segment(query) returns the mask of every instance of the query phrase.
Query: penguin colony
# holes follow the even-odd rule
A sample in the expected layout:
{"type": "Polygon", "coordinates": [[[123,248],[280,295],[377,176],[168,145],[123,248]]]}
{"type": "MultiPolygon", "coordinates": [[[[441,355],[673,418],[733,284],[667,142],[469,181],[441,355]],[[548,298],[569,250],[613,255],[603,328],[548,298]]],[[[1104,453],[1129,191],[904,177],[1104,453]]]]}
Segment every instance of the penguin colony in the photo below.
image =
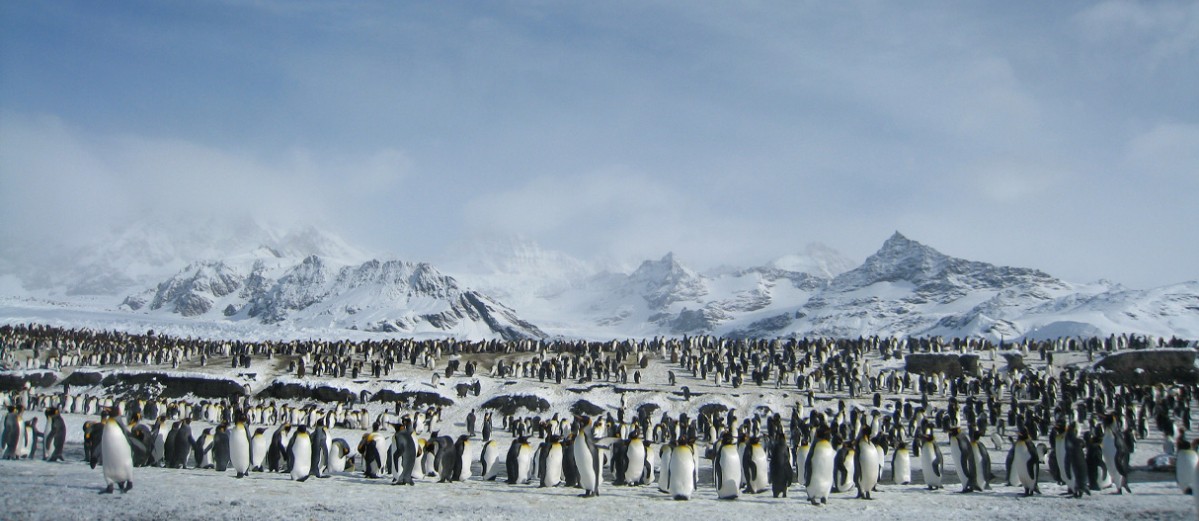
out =
{"type": "MultiPolygon", "coordinates": [[[[84,461],[103,468],[104,493],[131,491],[136,466],[230,470],[237,479],[259,472],[281,472],[298,482],[349,472],[410,487],[419,479],[447,483],[472,479],[475,460],[481,470],[476,479],[495,481],[503,471],[507,484],[578,487],[581,497],[599,497],[604,486],[655,486],[668,498],[688,501],[701,489],[700,466],[712,468],[714,497],[727,500],[770,491],[776,498],[801,485],[807,501],[822,506],[833,493],[854,493],[856,498],[874,500],[881,484],[939,489],[952,483],[964,493],[984,493],[996,486],[1018,486],[1027,497],[1042,493],[1038,484],[1055,481],[1077,499],[1101,490],[1129,493],[1130,455],[1136,443],[1148,438],[1150,420],[1176,454],[1179,491],[1192,494],[1199,478],[1197,443],[1188,441],[1192,387],[1114,385],[1076,369],[998,373],[952,378],[895,371],[871,371],[864,355],[901,356],[903,352],[968,351],[987,347],[967,340],[944,345],[940,339],[896,339],[744,341],[701,337],[624,343],[565,343],[552,349],[537,342],[450,343],[398,341],[392,346],[337,343],[346,353],[381,353],[394,349],[411,357],[389,359],[386,365],[427,357],[435,364],[442,351],[533,352],[529,362],[497,363],[491,372],[498,376],[578,381],[622,381],[626,358],[657,353],[694,377],[733,387],[793,384],[808,395],[784,415],[759,408],[743,417],[730,408],[703,408],[674,417],[639,408],[635,415],[557,415],[548,418],[503,416],[502,427],[513,438],[506,448],[493,438],[493,412],[484,412],[477,438],[475,410],[468,415],[467,431],[455,437],[439,431],[442,407],[370,416],[365,409],[296,407],[243,398],[199,403],[143,397],[116,403],[111,398],[33,393],[29,387],[0,395],[6,410],[0,448],[5,459],[34,458],[41,439],[43,460],[62,461],[67,428],[60,411],[100,416],[84,424],[84,461]],[[333,427],[367,430],[356,443],[328,435],[333,427]],[[42,409],[50,431],[41,433],[29,412],[42,409]],[[813,403],[816,392],[839,399],[823,408],[813,403]],[[923,483],[914,481],[910,459],[918,458],[923,483]],[[193,433],[193,421],[216,424],[193,433]],[[946,455],[954,463],[947,477],[946,455]]],[[[0,330],[4,358],[21,348],[43,351],[42,368],[71,361],[126,363],[132,357],[175,364],[192,356],[230,356],[235,364],[252,356],[284,356],[293,344],[241,344],[233,354],[231,345],[122,334],[6,326],[0,330]],[[101,345],[89,352],[81,347],[96,336],[130,341],[158,354],[101,345]]],[[[1051,358],[1054,351],[1092,349],[1106,352],[1136,346],[1136,336],[1015,346],[1051,358]]]]}

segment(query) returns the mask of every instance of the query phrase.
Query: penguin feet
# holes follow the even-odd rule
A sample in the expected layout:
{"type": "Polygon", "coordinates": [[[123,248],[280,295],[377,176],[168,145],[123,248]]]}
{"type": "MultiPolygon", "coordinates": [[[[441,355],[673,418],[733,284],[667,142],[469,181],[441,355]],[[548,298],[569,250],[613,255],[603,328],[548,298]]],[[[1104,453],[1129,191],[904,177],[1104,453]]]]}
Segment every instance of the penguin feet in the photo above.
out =
{"type": "Polygon", "coordinates": [[[99,494],[113,494],[114,492],[114,486],[113,484],[109,484],[106,488],[100,491],[99,494]]]}
{"type": "Polygon", "coordinates": [[[123,494],[131,490],[133,485],[131,480],[124,482],[124,483],[121,489],[121,491],[123,494]]]}

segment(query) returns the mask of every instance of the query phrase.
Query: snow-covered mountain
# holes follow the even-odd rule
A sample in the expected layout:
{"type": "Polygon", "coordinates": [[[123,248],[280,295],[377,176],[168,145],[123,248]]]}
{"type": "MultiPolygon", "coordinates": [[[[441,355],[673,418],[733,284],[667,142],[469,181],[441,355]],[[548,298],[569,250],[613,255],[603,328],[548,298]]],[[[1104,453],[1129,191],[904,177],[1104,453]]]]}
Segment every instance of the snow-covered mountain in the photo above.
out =
{"type": "Polygon", "coordinates": [[[168,313],[208,321],[235,321],[254,320],[266,325],[288,324],[291,328],[347,329],[415,335],[437,334],[471,338],[498,338],[509,339],[540,338],[546,336],[537,327],[519,318],[513,310],[480,292],[462,288],[455,279],[442,274],[430,264],[372,260],[359,264],[342,264],[312,254],[294,265],[279,260],[286,258],[274,250],[258,249],[255,256],[234,261],[204,261],[193,263],[152,289],[127,297],[121,306],[132,311],[163,314],[168,313]]]}

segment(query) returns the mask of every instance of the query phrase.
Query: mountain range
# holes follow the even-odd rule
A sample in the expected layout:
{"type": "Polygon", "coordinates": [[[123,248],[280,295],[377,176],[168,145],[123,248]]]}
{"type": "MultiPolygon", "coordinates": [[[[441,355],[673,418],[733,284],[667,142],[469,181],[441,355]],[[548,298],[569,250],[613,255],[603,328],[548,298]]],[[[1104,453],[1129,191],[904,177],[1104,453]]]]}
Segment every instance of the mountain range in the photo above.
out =
{"type": "Polygon", "coordinates": [[[1000,266],[948,256],[896,232],[859,266],[825,245],[810,245],[802,251],[753,268],[728,267],[698,272],[670,253],[629,270],[606,269],[518,238],[481,240],[462,248],[438,264],[373,258],[336,237],[311,227],[283,234],[251,226],[203,241],[173,239],[135,228],[74,253],[62,266],[16,269],[14,261],[0,266],[0,287],[10,306],[52,295],[58,299],[90,294],[85,304],[103,312],[195,323],[327,331],[350,330],[387,335],[514,339],[556,337],[599,339],[710,334],[740,337],[907,335],[976,336],[995,340],[1132,333],[1199,338],[1199,282],[1188,282],[1147,290],[1132,290],[1108,281],[1084,284],[1067,282],[1035,269],[1000,266]],[[232,247],[244,253],[221,255],[232,247]]]}

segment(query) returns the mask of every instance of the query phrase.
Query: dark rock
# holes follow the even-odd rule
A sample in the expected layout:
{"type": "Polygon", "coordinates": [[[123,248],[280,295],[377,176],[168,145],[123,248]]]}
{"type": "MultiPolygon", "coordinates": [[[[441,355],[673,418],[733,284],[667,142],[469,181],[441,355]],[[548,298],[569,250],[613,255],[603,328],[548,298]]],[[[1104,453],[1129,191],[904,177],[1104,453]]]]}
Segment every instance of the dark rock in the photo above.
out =
{"type": "Polygon", "coordinates": [[[637,407],[638,416],[643,417],[651,417],[653,413],[660,409],[659,405],[651,402],[647,402],[637,407]]]}
{"type": "Polygon", "coordinates": [[[549,402],[543,398],[532,395],[503,395],[492,398],[485,403],[480,407],[490,409],[497,409],[501,414],[508,415],[515,414],[518,409],[523,408],[531,412],[543,412],[549,410],[550,406],[549,402]]]}
{"type": "Polygon", "coordinates": [[[425,391],[407,391],[399,392],[387,389],[384,389],[375,394],[370,400],[374,402],[398,402],[408,404],[409,408],[417,409],[424,408],[431,406],[450,406],[454,404],[454,401],[437,393],[425,391]]]}
{"type": "Polygon", "coordinates": [[[331,402],[352,403],[357,401],[357,394],[347,389],[334,387],[326,385],[316,386],[309,386],[297,383],[287,383],[276,381],[258,394],[259,398],[312,400],[324,402],[331,402]]]}
{"type": "Polygon", "coordinates": [[[704,415],[720,414],[724,413],[728,411],[728,407],[722,404],[718,403],[710,403],[704,405],[700,407],[700,413],[704,415]]]}
{"type": "Polygon", "coordinates": [[[97,372],[79,371],[75,371],[66,377],[62,382],[63,385],[68,385],[72,387],[88,387],[100,385],[104,377],[102,373],[97,372]]]}
{"type": "Polygon", "coordinates": [[[1001,354],[1007,363],[1007,371],[1019,371],[1025,369],[1027,366],[1024,361],[1023,354],[1016,352],[1002,352],[1001,354]]]}
{"type": "Polygon", "coordinates": [[[0,391],[18,391],[22,389],[27,381],[31,388],[46,387],[51,387],[58,381],[58,377],[56,373],[51,371],[44,371],[42,372],[14,373],[0,373],[0,391]]]}
{"type": "Polygon", "coordinates": [[[179,398],[190,394],[204,398],[228,398],[232,396],[245,396],[249,394],[245,386],[238,382],[228,379],[200,376],[189,376],[169,375],[157,372],[141,372],[131,373],[115,372],[105,375],[100,383],[105,387],[119,386],[118,389],[132,388],[140,386],[157,385],[161,386],[161,396],[168,398],[179,398]]]}
{"type": "Polygon", "coordinates": [[[905,355],[905,367],[908,372],[924,375],[929,375],[940,373],[953,378],[966,375],[979,376],[979,354],[931,353],[917,353],[905,355]]]}
{"type": "Polygon", "coordinates": [[[602,407],[586,400],[577,400],[570,408],[570,412],[575,415],[597,416],[604,413],[605,409],[602,407]]]}
{"type": "Polygon", "coordinates": [[[1199,382],[1199,372],[1195,367],[1196,351],[1192,349],[1153,349],[1124,351],[1108,355],[1093,365],[1093,369],[1110,383],[1128,385],[1181,384],[1193,385],[1199,382]]]}

